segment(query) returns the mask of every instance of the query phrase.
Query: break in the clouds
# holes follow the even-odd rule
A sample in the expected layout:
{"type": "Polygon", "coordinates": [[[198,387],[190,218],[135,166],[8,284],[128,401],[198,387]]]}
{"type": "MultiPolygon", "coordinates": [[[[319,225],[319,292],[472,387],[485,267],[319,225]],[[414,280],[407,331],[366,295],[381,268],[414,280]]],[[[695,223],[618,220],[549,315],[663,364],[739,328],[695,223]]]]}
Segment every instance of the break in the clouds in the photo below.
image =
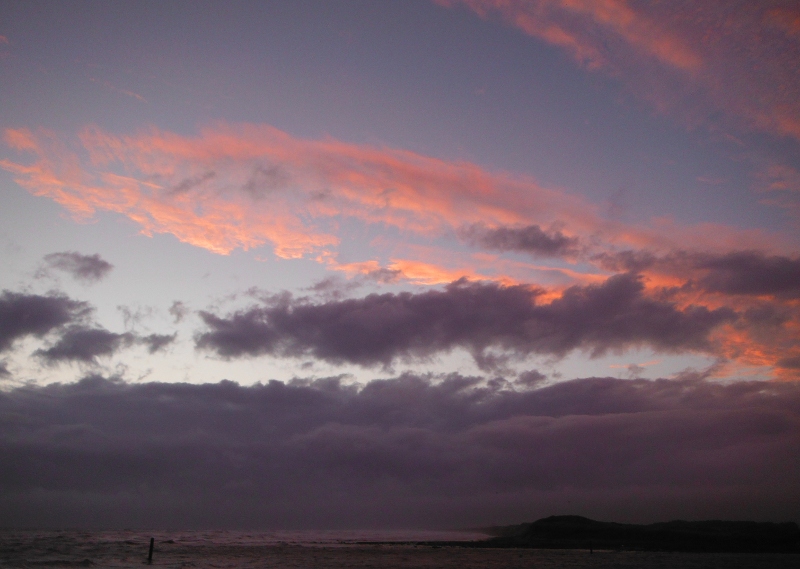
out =
{"type": "Polygon", "coordinates": [[[524,227],[501,227],[489,228],[483,225],[477,224],[459,229],[459,234],[462,238],[475,245],[489,249],[500,251],[512,251],[528,253],[536,256],[553,257],[570,255],[577,253],[579,242],[578,238],[568,236],[558,230],[545,231],[538,225],[532,225],[524,227]]]}
{"type": "Polygon", "coordinates": [[[494,362],[489,353],[493,348],[517,357],[537,354],[563,356],[573,350],[584,349],[596,355],[633,346],[648,345],[666,351],[713,351],[712,332],[719,324],[736,320],[736,312],[726,308],[709,309],[701,306],[679,306],[669,301],[647,297],[640,277],[632,274],[619,274],[598,285],[568,287],[561,297],[547,303],[538,300],[544,291],[523,286],[502,286],[492,283],[454,282],[444,289],[417,293],[373,294],[360,299],[335,300],[317,304],[280,295],[267,304],[223,316],[207,312],[200,313],[208,329],[197,336],[197,347],[212,350],[225,358],[267,354],[276,356],[313,357],[335,363],[347,362],[362,365],[389,365],[396,359],[423,359],[458,348],[467,349],[482,367],[494,362]]]}
{"type": "Polygon", "coordinates": [[[484,384],[481,378],[450,375],[441,377],[405,376],[349,387],[336,378],[244,387],[227,381],[216,384],[134,384],[93,376],[71,385],[23,386],[0,394],[0,463],[0,524],[45,527],[79,526],[126,527],[461,527],[466,523],[485,526],[500,520],[524,521],[563,511],[614,520],[651,521],[678,517],[777,520],[795,519],[800,499],[800,393],[796,384],[749,382],[724,385],[693,377],[658,381],[593,378],[568,381],[531,391],[484,384]]]}
{"type": "Polygon", "coordinates": [[[93,283],[102,280],[113,269],[113,265],[101,258],[99,254],[88,255],[84,255],[77,252],[59,252],[46,255],[44,258],[45,263],[48,268],[64,271],[77,280],[87,283],[93,283]]]}

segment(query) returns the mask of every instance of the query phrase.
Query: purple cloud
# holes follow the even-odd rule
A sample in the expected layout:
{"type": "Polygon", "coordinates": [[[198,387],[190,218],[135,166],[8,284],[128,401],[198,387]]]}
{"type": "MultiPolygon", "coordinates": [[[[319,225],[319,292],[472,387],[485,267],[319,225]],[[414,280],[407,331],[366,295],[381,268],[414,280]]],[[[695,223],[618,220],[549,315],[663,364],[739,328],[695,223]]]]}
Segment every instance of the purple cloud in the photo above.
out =
{"type": "Polygon", "coordinates": [[[92,364],[97,363],[97,358],[111,356],[123,349],[128,348],[135,344],[144,345],[150,355],[163,350],[175,341],[177,334],[150,334],[146,336],[140,336],[132,332],[120,333],[114,333],[102,328],[92,328],[82,325],[69,327],[61,333],[57,340],[50,348],[35,350],[34,355],[42,359],[47,363],[53,365],[65,362],[80,362],[92,364]]]}
{"type": "Polygon", "coordinates": [[[137,339],[138,343],[145,345],[149,353],[153,354],[164,349],[175,341],[177,337],[177,332],[172,334],[152,334],[140,337],[137,339]]]}
{"type": "Polygon", "coordinates": [[[51,348],[37,350],[34,354],[50,364],[55,364],[70,361],[75,361],[87,363],[96,363],[96,358],[102,356],[110,356],[120,349],[131,345],[136,338],[134,334],[130,333],[117,334],[101,328],[91,328],[84,326],[72,326],[65,330],[51,348]]]}
{"type": "Polygon", "coordinates": [[[75,279],[83,282],[89,284],[102,280],[113,268],[112,264],[102,259],[98,254],[90,255],[85,255],[72,251],[74,252],[62,252],[49,254],[44,257],[45,262],[49,268],[60,270],[69,274],[75,279]]]}
{"type": "Polygon", "coordinates": [[[172,304],[168,310],[174,319],[174,323],[179,323],[188,315],[190,311],[186,304],[181,301],[176,300],[172,304]]]}
{"type": "Polygon", "coordinates": [[[336,300],[314,304],[306,300],[281,295],[271,302],[222,317],[209,312],[200,312],[207,329],[196,336],[196,347],[213,351],[225,358],[265,355],[284,357],[309,356],[335,363],[347,362],[365,366],[390,364],[396,359],[422,359],[457,348],[467,349],[481,366],[492,367],[486,351],[495,347],[513,355],[546,354],[562,356],[575,349],[587,349],[597,356],[607,350],[647,344],[665,350],[712,350],[707,336],[717,325],[737,318],[732,310],[725,308],[711,310],[696,305],[681,309],[669,302],[646,297],[640,279],[632,274],[615,275],[600,285],[574,286],[566,290],[562,297],[547,304],[535,304],[541,292],[522,286],[503,287],[496,284],[454,282],[441,291],[372,295],[359,299],[336,300]]]}
{"type": "Polygon", "coordinates": [[[74,300],[64,295],[54,294],[42,296],[3,291],[0,295],[0,353],[12,350],[15,341],[28,336],[42,338],[49,335],[50,346],[36,350],[33,354],[49,364],[74,361],[95,364],[98,357],[109,356],[134,344],[144,345],[151,354],[163,349],[175,340],[178,335],[154,334],[140,336],[131,332],[119,334],[91,325],[90,316],[93,310],[89,303],[74,300]]]}
{"type": "Polygon", "coordinates": [[[579,239],[575,237],[569,237],[557,230],[546,232],[538,225],[532,225],[525,227],[502,227],[491,228],[478,224],[463,228],[459,232],[460,237],[475,246],[498,251],[512,251],[529,253],[536,256],[553,257],[568,255],[576,253],[578,249],[579,239]]]}
{"type": "Polygon", "coordinates": [[[755,252],[745,252],[730,253],[714,257],[707,257],[699,260],[698,267],[707,271],[706,275],[700,279],[700,285],[709,291],[743,295],[773,295],[791,298],[800,297],[800,258],[791,258],[783,256],[768,256],[755,252]]]}
{"type": "Polygon", "coordinates": [[[676,252],[660,257],[648,251],[629,251],[595,256],[594,260],[607,270],[639,272],[649,270],[659,270],[672,273],[693,281],[693,285],[707,291],[735,295],[772,295],[783,298],[800,298],[800,259],[784,256],[770,256],[757,251],[736,251],[719,255],[703,253],[676,252]]]}
{"type": "Polygon", "coordinates": [[[360,386],[344,385],[336,378],[243,387],[227,380],[217,384],[130,384],[94,376],[70,385],[24,386],[0,394],[0,500],[0,525],[198,527],[458,527],[529,521],[549,514],[566,512],[613,520],[660,521],[672,518],[750,518],[779,521],[796,519],[800,497],[800,390],[795,384],[754,382],[719,384],[696,378],[651,381],[593,378],[569,381],[532,391],[485,388],[481,378],[453,375],[435,378],[407,375],[360,386]]]}
{"type": "Polygon", "coordinates": [[[73,300],[63,295],[53,294],[44,296],[16,293],[5,290],[0,295],[0,352],[9,350],[15,340],[30,335],[41,337],[55,329],[72,322],[84,318],[91,310],[87,303],[73,300]]]}

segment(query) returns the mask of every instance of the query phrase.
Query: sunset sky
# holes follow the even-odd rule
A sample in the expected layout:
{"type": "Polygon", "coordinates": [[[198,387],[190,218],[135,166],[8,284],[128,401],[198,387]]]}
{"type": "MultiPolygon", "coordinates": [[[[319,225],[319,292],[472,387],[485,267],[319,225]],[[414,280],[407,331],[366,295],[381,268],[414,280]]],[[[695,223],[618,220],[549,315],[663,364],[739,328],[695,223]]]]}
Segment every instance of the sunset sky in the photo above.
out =
{"type": "Polygon", "coordinates": [[[473,527],[569,513],[616,521],[716,518],[800,521],[800,10],[794,1],[484,0],[294,1],[267,2],[2,2],[0,19],[0,525],[156,527],[473,527]]]}

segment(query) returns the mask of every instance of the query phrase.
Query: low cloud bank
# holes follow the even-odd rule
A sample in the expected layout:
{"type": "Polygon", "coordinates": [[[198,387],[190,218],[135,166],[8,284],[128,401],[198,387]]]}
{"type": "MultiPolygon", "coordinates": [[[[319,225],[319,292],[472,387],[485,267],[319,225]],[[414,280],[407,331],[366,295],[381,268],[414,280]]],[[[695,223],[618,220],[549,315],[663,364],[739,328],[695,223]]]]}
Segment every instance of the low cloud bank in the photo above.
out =
{"type": "Polygon", "coordinates": [[[457,527],[520,522],[551,514],[574,513],[607,520],[652,521],[670,519],[724,518],[797,521],[800,495],[800,386],[758,382],[721,385],[696,377],[659,381],[592,378],[569,381],[531,391],[508,389],[509,383],[455,375],[436,378],[408,375],[355,387],[344,385],[336,378],[242,387],[230,381],[201,385],[152,383],[134,384],[93,376],[71,385],[25,386],[0,394],[0,526],[249,527],[457,527]]]}

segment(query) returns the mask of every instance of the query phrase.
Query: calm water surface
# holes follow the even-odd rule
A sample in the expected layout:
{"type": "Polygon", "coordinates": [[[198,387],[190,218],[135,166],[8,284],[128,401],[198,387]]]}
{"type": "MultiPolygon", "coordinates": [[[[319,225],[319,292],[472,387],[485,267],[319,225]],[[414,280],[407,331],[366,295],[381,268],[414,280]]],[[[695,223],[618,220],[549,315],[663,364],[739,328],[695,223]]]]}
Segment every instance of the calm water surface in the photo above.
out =
{"type": "Polygon", "coordinates": [[[141,568],[146,562],[150,537],[156,538],[152,567],[187,568],[315,568],[319,569],[370,568],[392,569],[397,568],[505,569],[524,568],[550,569],[561,568],[611,568],[740,569],[752,568],[797,569],[800,565],[800,555],[764,554],[704,554],[598,551],[592,554],[583,550],[528,550],[417,546],[402,542],[416,541],[481,539],[486,536],[477,533],[429,531],[281,531],[261,532],[209,531],[66,531],[0,530],[0,568],[77,567],[141,568]]]}

